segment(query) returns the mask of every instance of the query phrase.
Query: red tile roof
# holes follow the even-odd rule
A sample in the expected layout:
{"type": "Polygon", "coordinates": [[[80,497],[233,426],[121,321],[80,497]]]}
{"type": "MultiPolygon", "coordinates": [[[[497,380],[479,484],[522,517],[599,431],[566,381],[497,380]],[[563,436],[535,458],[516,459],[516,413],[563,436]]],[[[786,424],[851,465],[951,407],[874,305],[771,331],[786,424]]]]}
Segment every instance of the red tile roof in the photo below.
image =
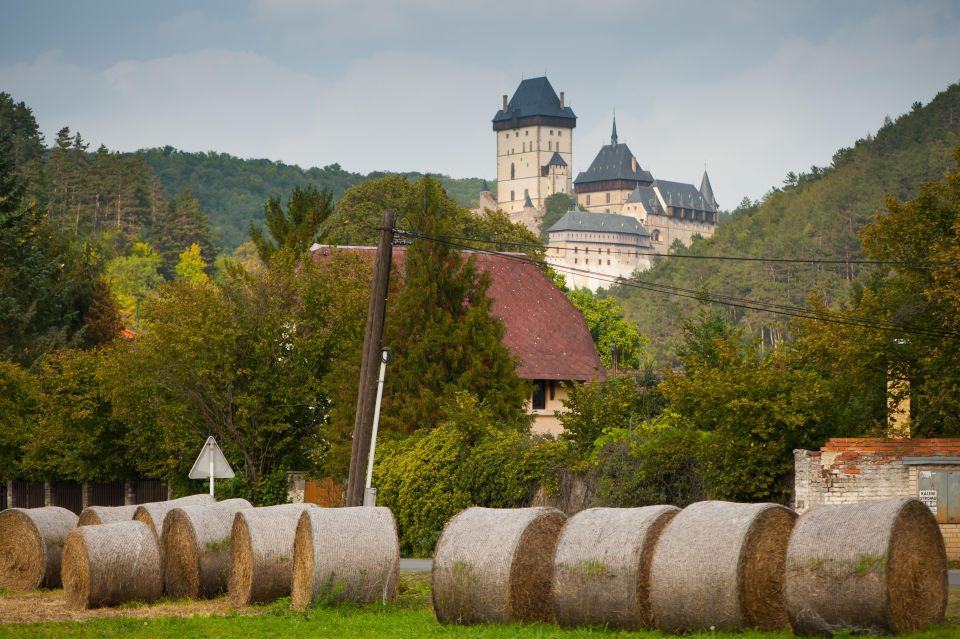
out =
{"type": "MultiPolygon", "coordinates": [[[[605,378],[606,374],[582,314],[556,286],[534,264],[521,254],[496,255],[463,251],[475,257],[477,266],[490,274],[492,280],[487,295],[492,299],[491,312],[503,321],[505,329],[503,341],[520,361],[516,373],[523,379],[562,380],[584,381],[605,378]]],[[[314,258],[320,260],[336,249],[357,252],[373,258],[375,247],[338,247],[320,246],[314,252],[314,258]]],[[[405,251],[404,247],[394,247],[393,263],[402,278],[405,251]]]]}

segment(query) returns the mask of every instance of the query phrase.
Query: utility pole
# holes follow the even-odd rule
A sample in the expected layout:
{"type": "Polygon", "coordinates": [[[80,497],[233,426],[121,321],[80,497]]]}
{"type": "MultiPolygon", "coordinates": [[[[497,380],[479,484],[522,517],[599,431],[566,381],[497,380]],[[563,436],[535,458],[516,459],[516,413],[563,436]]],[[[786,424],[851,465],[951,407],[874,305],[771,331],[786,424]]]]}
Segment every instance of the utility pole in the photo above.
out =
{"type": "Polygon", "coordinates": [[[365,334],[356,412],[352,443],[350,466],[347,485],[346,506],[362,506],[365,492],[365,467],[370,451],[378,367],[381,357],[381,347],[392,257],[394,212],[388,209],[383,212],[377,249],[375,270],[365,334]]]}

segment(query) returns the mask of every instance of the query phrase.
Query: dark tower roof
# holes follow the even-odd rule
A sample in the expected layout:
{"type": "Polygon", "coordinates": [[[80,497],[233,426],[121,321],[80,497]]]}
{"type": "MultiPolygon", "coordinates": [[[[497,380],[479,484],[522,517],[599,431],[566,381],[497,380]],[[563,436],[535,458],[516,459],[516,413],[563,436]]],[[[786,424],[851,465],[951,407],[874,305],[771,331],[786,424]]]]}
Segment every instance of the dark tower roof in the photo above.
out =
{"type": "Polygon", "coordinates": [[[486,179],[483,179],[481,187],[481,192],[489,192],[489,187],[488,183],[486,179]]]}
{"type": "Polygon", "coordinates": [[[533,208],[534,206],[531,199],[529,195],[529,193],[525,194],[524,208],[533,208]]]}
{"type": "MultiPolygon", "coordinates": [[[[653,177],[649,171],[643,170],[626,144],[615,143],[603,146],[587,170],[579,174],[574,183],[576,187],[596,182],[625,181],[629,183],[628,188],[633,188],[639,185],[650,185],[653,181],[653,177]]],[[[614,131],[613,142],[617,139],[614,131]]]]}
{"type": "Polygon", "coordinates": [[[615,113],[613,117],[613,122],[611,138],[611,145],[618,145],[618,138],[616,124],[615,113]]]}
{"type": "Polygon", "coordinates": [[[716,201],[706,169],[705,168],[699,191],[705,200],[712,206],[714,210],[718,210],[719,206],[716,201]]]}
{"type": "Polygon", "coordinates": [[[563,104],[546,77],[524,79],[518,87],[509,102],[506,110],[499,109],[492,121],[494,130],[508,129],[541,124],[570,128],[576,127],[576,117],[571,108],[563,104]]]}

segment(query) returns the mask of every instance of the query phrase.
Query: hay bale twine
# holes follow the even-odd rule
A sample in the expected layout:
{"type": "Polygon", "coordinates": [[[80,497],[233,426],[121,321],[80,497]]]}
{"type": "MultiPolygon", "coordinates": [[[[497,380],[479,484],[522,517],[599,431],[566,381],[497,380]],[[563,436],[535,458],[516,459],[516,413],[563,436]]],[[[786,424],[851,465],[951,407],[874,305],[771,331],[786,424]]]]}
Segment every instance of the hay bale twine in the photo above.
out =
{"type": "Polygon", "coordinates": [[[831,634],[836,630],[877,633],[910,633],[925,625],[941,623],[944,617],[948,593],[947,559],[943,539],[935,518],[927,507],[916,499],[900,498],[884,501],[816,507],[800,516],[791,538],[787,554],[785,591],[790,622],[796,634],[831,634]]]}
{"type": "Polygon", "coordinates": [[[67,537],[62,559],[62,578],[67,604],[74,608],[83,609],[115,605],[129,601],[152,602],[162,595],[163,585],[158,544],[147,524],[131,520],[121,522],[75,528],[67,537]]]}
{"type": "Polygon", "coordinates": [[[652,627],[649,597],[651,559],[657,541],[665,526],[681,510],[673,506],[649,506],[638,508],[593,508],[579,512],[568,520],[561,531],[554,559],[553,591],[556,619],[561,626],[605,625],[621,629],[642,629],[652,627]]]}
{"type": "Polygon", "coordinates": [[[793,511],[775,504],[745,504],[715,501],[705,501],[690,505],[672,519],[662,533],[653,554],[650,579],[650,598],[654,624],[660,631],[678,633],[713,628],[720,630],[737,630],[749,628],[773,630],[785,627],[788,623],[783,594],[783,583],[786,549],[796,516],[793,511]]]}
{"type": "Polygon", "coordinates": [[[260,602],[266,602],[290,595],[293,572],[293,548],[298,521],[305,509],[317,507],[312,504],[285,504],[239,511],[234,517],[231,536],[231,571],[229,585],[231,603],[238,607],[260,602]]]}
{"type": "Polygon", "coordinates": [[[350,507],[346,508],[308,508],[300,515],[295,534],[293,554],[292,608],[301,610],[316,602],[386,603],[396,600],[399,577],[399,543],[395,521],[391,511],[383,507],[350,507]]]}
{"type": "Polygon", "coordinates": [[[133,520],[135,514],[138,507],[137,505],[112,507],[106,506],[88,506],[82,510],[79,517],[78,526],[84,526],[114,523],[133,520]]]}
{"type": "Polygon", "coordinates": [[[11,508],[0,512],[0,587],[12,590],[30,590],[38,588],[55,588],[61,585],[61,556],[66,537],[77,524],[78,516],[67,509],[56,507],[42,507],[30,509],[11,508]]]}
{"type": "Polygon", "coordinates": [[[437,544],[433,567],[433,601],[436,618],[442,623],[472,624],[477,623],[519,621],[549,621],[553,616],[554,605],[552,595],[553,561],[557,540],[567,516],[557,509],[545,507],[513,509],[496,509],[475,507],[462,511],[448,522],[437,544]]]}
{"type": "Polygon", "coordinates": [[[166,591],[172,598],[211,598],[226,592],[230,575],[231,534],[234,517],[238,511],[253,508],[246,499],[229,499],[209,505],[191,505],[174,508],[168,512],[164,520],[161,540],[162,558],[166,591]]]}
{"type": "Polygon", "coordinates": [[[172,500],[144,503],[136,507],[132,518],[148,524],[158,541],[162,537],[164,521],[167,513],[174,508],[183,506],[198,505],[211,505],[217,503],[214,497],[208,494],[196,494],[172,500]]]}

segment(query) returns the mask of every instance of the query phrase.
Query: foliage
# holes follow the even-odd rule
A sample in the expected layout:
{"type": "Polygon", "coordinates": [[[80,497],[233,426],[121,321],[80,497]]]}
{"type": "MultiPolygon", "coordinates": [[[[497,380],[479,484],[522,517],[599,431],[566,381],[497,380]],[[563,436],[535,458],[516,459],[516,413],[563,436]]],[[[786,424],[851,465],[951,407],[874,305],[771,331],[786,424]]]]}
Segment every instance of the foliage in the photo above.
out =
{"type": "Polygon", "coordinates": [[[0,477],[9,478],[17,475],[24,445],[29,441],[31,427],[36,411],[35,379],[30,373],[15,363],[7,360],[0,360],[0,477]]]}
{"type": "MultiPolygon", "coordinates": [[[[960,83],[945,90],[923,107],[896,118],[894,123],[850,148],[838,150],[830,166],[797,174],[797,185],[772,190],[758,202],[744,202],[728,220],[717,227],[714,235],[683,251],[695,256],[739,256],[812,259],[865,258],[859,237],[861,230],[873,221],[875,212],[883,207],[887,194],[903,201],[917,196],[922,182],[938,179],[951,167],[951,151],[960,141],[960,83]]],[[[857,282],[878,268],[855,264],[819,264],[742,262],[701,259],[659,258],[652,269],[638,276],[644,281],[784,305],[803,306],[812,292],[821,292],[824,305],[833,309],[848,296],[857,282]]],[[[638,323],[640,332],[650,339],[657,362],[676,364],[675,348],[681,340],[680,318],[693,316],[699,301],[620,286],[612,292],[621,298],[626,317],[638,323]]],[[[725,307],[725,320],[742,328],[746,336],[759,337],[765,349],[789,338],[787,318],[758,310],[725,307]]]]}
{"type": "Polygon", "coordinates": [[[259,481],[282,469],[310,469],[311,450],[324,450],[322,430],[329,402],[323,390],[323,379],[332,361],[338,360],[345,343],[353,343],[365,304],[352,277],[329,278],[321,268],[283,251],[274,257],[272,268],[255,277],[239,269],[229,274],[225,284],[181,279],[164,285],[143,307],[144,334],[137,340],[117,346],[109,363],[108,384],[116,415],[131,427],[135,452],[143,461],[141,470],[151,476],[170,477],[184,473],[197,447],[209,434],[216,436],[229,460],[242,469],[248,487],[255,495],[259,481]]]}
{"type": "Polygon", "coordinates": [[[539,224],[540,232],[540,236],[544,241],[548,241],[547,230],[559,221],[567,212],[578,209],[576,199],[564,193],[555,193],[544,199],[544,214],[539,224]]]}
{"type": "Polygon", "coordinates": [[[651,364],[652,360],[646,350],[649,341],[641,335],[635,323],[624,319],[623,312],[617,301],[611,297],[598,297],[588,289],[578,289],[567,293],[568,298],[582,313],[604,366],[612,368],[616,358],[616,368],[622,370],[638,370],[651,364]]]}
{"type": "Polygon", "coordinates": [[[208,216],[188,188],[183,188],[175,195],[160,212],[150,230],[149,235],[162,261],[160,271],[166,279],[172,279],[176,274],[176,266],[183,251],[196,244],[206,256],[214,253],[208,225],[208,216]]]}
{"type": "Polygon", "coordinates": [[[668,411],[656,419],[644,422],[633,428],[609,428],[597,439],[591,460],[594,467],[592,471],[596,484],[593,501],[597,506],[620,507],[636,507],[661,504],[671,504],[682,507],[706,497],[698,455],[701,445],[701,436],[686,422],[675,413],[668,411]]]}
{"type": "Polygon", "coordinates": [[[258,255],[264,263],[268,263],[271,257],[277,250],[288,248],[296,254],[305,254],[312,244],[323,237],[323,227],[332,213],[332,193],[326,189],[318,190],[312,187],[301,188],[295,187],[289,198],[286,214],[282,208],[280,199],[272,196],[264,206],[265,225],[270,237],[269,240],[260,228],[250,225],[249,230],[251,240],[257,248],[258,255]]]}
{"type": "Polygon", "coordinates": [[[140,308],[150,291],[158,287],[164,280],[158,271],[162,261],[147,243],[137,242],[132,245],[129,255],[116,257],[108,262],[106,268],[107,280],[119,306],[121,316],[126,325],[132,327],[138,326],[140,308]]]}
{"type": "Polygon", "coordinates": [[[469,393],[457,391],[444,398],[442,415],[436,427],[404,439],[389,441],[378,447],[374,478],[378,491],[378,503],[390,507],[397,520],[402,553],[408,556],[430,556],[443,527],[450,518],[464,508],[474,505],[493,507],[518,507],[529,499],[536,479],[538,450],[529,437],[517,430],[515,425],[499,422],[486,406],[469,393]]]}
{"type": "Polygon", "coordinates": [[[62,350],[44,359],[38,371],[37,414],[26,445],[20,469],[21,475],[38,479],[58,478],[76,481],[98,480],[103,481],[120,480],[131,476],[134,466],[133,459],[126,447],[127,427],[113,417],[111,405],[103,393],[100,375],[101,357],[97,350],[62,350]]]}
{"type": "Polygon", "coordinates": [[[203,281],[209,278],[204,271],[205,264],[201,255],[201,249],[199,245],[195,243],[179,254],[179,260],[175,268],[176,278],[183,279],[195,282],[203,281]]]}
{"type": "Polygon", "coordinates": [[[661,385],[661,390],[675,413],[703,435],[701,454],[701,467],[712,498],[740,501],[783,501],[790,491],[787,480],[793,468],[793,449],[817,447],[832,433],[824,418],[828,394],[824,383],[816,371],[793,366],[788,353],[781,348],[761,356],[756,342],[743,342],[741,329],[720,328],[710,317],[701,317],[699,321],[684,323],[688,346],[682,358],[683,370],[669,372],[661,385]],[[706,340],[703,333],[712,326],[715,334],[706,340]]]}
{"type": "MultiPolygon", "coordinates": [[[[474,260],[441,243],[417,240],[406,250],[404,286],[390,306],[383,343],[392,349],[394,360],[385,387],[381,423],[387,431],[410,432],[420,428],[430,428],[438,423],[441,399],[457,389],[471,390],[498,420],[517,420],[528,393],[528,385],[517,377],[515,358],[502,341],[504,329],[501,320],[490,314],[491,299],[486,294],[490,276],[476,267],[474,260]]],[[[420,232],[434,236],[446,234],[460,208],[444,194],[436,180],[424,178],[415,184],[416,206],[406,213],[411,226],[420,232]]]]}

